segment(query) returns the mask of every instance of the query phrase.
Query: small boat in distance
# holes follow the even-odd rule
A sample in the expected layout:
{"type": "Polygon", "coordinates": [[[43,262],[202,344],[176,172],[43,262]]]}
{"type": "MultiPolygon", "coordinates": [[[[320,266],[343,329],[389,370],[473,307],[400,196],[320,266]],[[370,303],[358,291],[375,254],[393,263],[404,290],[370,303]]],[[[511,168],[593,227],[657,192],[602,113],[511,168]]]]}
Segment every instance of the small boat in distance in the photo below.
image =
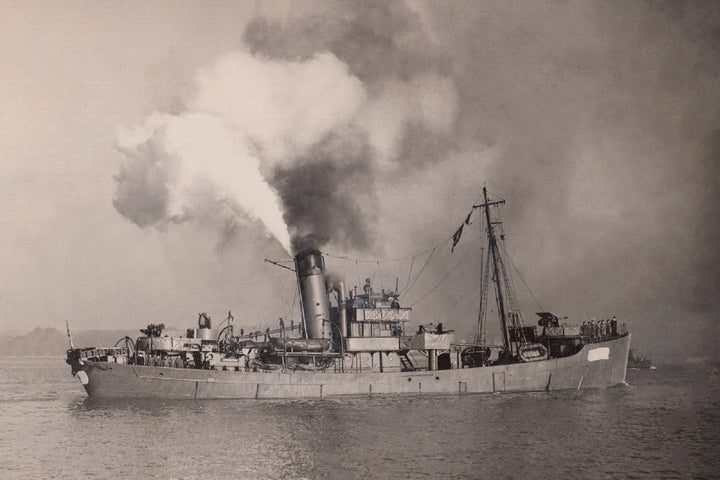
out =
{"type": "Polygon", "coordinates": [[[636,354],[636,352],[631,348],[628,353],[628,363],[627,368],[632,369],[655,369],[656,367],[652,364],[652,360],[636,354]]]}
{"type": "Polygon", "coordinates": [[[297,278],[302,317],[296,320],[280,319],[279,328],[247,333],[234,327],[232,314],[217,327],[207,314],[199,314],[197,328],[189,328],[184,335],[167,333],[162,324],[148,326],[136,340],[124,336],[111,348],[72,347],[67,352],[67,362],[91,398],[265,399],[365,395],[459,395],[479,393],[523,392],[610,387],[625,382],[630,334],[614,322],[614,327],[593,331],[563,322],[551,312],[539,312],[537,325],[527,325],[523,319],[506,264],[503,232],[496,234],[502,200],[491,201],[484,187],[481,203],[473,207],[452,238],[454,249],[475,211],[483,212],[476,218],[487,237],[487,259],[481,263],[481,306],[476,337],[469,343],[455,342],[449,326],[451,318],[441,318],[437,324],[407,328],[413,309],[400,306],[399,290],[374,290],[370,277],[363,286],[346,289],[344,281],[331,281],[326,272],[324,255],[315,247],[295,253],[293,270],[297,278]],[[490,310],[497,312],[501,341],[488,342],[485,338],[484,322],[490,310]],[[488,308],[488,290],[494,287],[493,308],[488,308]]]}

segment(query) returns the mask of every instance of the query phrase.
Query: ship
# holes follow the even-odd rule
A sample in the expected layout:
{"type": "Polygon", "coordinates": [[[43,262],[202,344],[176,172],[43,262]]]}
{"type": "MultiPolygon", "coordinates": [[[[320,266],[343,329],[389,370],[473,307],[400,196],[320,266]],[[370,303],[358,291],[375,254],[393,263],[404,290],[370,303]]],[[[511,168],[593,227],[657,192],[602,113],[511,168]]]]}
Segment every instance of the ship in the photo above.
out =
{"type": "Polygon", "coordinates": [[[278,326],[250,332],[237,328],[232,313],[217,325],[206,313],[199,314],[197,324],[183,332],[170,332],[161,324],[149,324],[136,339],[125,337],[110,347],[74,347],[69,327],[70,348],[65,359],[87,393],[92,399],[125,398],[191,399],[283,399],[383,395],[457,395],[520,392],[541,392],[603,388],[625,383],[631,334],[615,322],[602,329],[570,324],[549,311],[538,312],[535,324],[527,325],[520,310],[504,256],[504,233],[498,234],[500,200],[491,200],[485,187],[480,198],[452,238],[454,248],[472,215],[480,224],[486,243],[487,258],[481,258],[481,298],[476,333],[472,341],[456,342],[449,318],[411,328],[413,309],[401,306],[399,290],[374,289],[369,277],[364,285],[347,288],[345,281],[331,280],[325,265],[326,255],[316,248],[308,248],[294,254],[294,270],[300,302],[299,319],[279,319],[278,326]],[[485,332],[490,310],[495,316],[502,340],[487,341],[485,332]],[[495,299],[491,309],[487,296],[495,299]]]}
{"type": "Polygon", "coordinates": [[[627,368],[632,369],[655,369],[651,359],[642,356],[637,354],[633,349],[630,349],[628,353],[628,361],[627,368]]]}

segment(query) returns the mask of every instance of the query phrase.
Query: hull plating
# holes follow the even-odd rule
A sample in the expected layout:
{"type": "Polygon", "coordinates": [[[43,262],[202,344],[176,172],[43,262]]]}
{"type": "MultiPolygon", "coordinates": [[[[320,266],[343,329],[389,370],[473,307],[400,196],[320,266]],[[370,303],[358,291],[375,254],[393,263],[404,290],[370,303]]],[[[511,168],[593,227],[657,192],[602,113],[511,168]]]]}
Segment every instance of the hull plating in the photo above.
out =
{"type": "Polygon", "coordinates": [[[573,356],[537,362],[451,370],[380,373],[265,372],[245,372],[202,370],[88,362],[78,374],[89,396],[94,398],[239,399],[315,398],[336,396],[390,394],[445,394],[449,395],[482,393],[543,391],[607,387],[624,383],[631,335],[621,337],[603,342],[585,345],[582,350],[573,356]]]}

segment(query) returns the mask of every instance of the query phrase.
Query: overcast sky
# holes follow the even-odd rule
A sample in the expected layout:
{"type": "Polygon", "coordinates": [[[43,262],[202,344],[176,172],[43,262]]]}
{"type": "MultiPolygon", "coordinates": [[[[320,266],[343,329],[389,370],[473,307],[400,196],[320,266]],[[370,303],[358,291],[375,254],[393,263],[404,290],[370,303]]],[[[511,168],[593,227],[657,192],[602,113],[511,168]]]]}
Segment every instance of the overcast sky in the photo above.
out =
{"type": "MultiPolygon", "coordinates": [[[[457,229],[484,186],[507,202],[504,215],[508,252],[542,307],[579,322],[616,315],[632,327],[636,347],[665,360],[717,355],[720,265],[719,184],[720,124],[720,7],[714,2],[99,2],[5,2],[0,3],[0,179],[0,267],[0,330],[22,332],[37,326],[63,328],[67,318],[73,328],[137,328],[160,321],[183,329],[195,322],[200,311],[222,320],[230,309],[242,326],[272,324],[292,311],[295,280],[288,271],[263,263],[263,259],[289,260],[287,251],[310,245],[355,259],[405,261],[365,263],[328,258],[328,266],[354,286],[370,276],[385,288],[406,287],[428,257],[413,255],[441,244],[457,229]]],[[[469,228],[453,254],[441,247],[404,299],[422,321],[447,321],[464,334],[474,329],[479,266],[472,246],[481,237],[469,228]]],[[[525,318],[531,322],[536,303],[529,297],[525,318]]]]}

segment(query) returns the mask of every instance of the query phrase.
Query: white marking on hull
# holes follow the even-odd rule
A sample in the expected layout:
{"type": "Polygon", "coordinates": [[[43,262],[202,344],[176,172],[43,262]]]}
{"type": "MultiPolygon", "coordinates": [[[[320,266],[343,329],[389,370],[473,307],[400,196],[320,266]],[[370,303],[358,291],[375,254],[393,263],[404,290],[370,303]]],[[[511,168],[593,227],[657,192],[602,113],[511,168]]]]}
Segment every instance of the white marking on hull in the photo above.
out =
{"type": "Polygon", "coordinates": [[[608,360],[609,358],[610,349],[607,347],[602,347],[598,348],[593,348],[588,351],[588,361],[591,362],[601,360],[608,360]]]}
{"type": "Polygon", "coordinates": [[[81,370],[77,372],[77,375],[80,380],[82,385],[86,385],[89,383],[89,379],[87,374],[85,371],[81,370]]]}

